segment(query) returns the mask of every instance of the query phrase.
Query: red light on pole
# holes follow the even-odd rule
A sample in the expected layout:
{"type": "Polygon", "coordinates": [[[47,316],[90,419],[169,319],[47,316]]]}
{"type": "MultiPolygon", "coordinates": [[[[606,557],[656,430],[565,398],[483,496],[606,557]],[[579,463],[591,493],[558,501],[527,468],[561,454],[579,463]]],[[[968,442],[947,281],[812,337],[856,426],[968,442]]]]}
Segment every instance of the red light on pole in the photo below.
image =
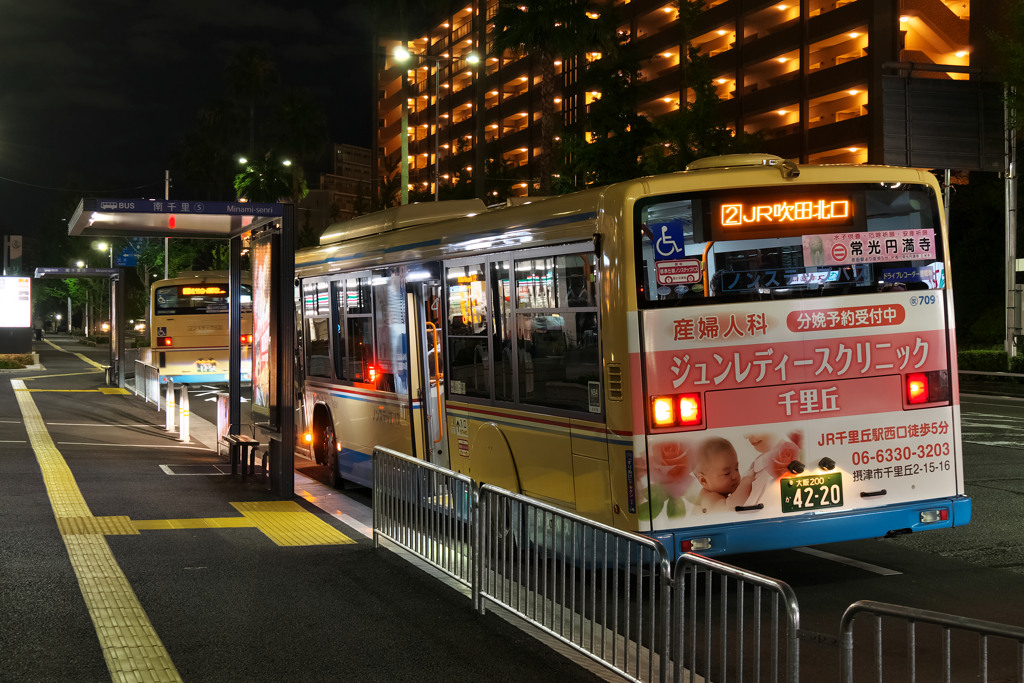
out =
{"type": "Polygon", "coordinates": [[[176,218],[174,215],[170,215],[168,219],[168,225],[169,229],[175,229],[176,225],[176,218]]]}

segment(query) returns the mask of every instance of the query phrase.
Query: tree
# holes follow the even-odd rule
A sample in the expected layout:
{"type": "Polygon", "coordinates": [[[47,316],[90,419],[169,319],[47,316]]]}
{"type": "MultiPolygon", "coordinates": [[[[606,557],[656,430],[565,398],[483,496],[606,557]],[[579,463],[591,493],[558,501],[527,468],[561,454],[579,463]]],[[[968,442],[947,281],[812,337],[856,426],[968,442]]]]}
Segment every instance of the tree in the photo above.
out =
{"type": "Polygon", "coordinates": [[[255,134],[255,109],[257,104],[265,101],[278,85],[278,71],[263,46],[249,45],[241,48],[230,58],[225,68],[225,77],[229,93],[249,108],[249,154],[255,154],[256,149],[255,134]]]}
{"type": "Polygon", "coordinates": [[[186,133],[174,152],[172,163],[177,176],[206,200],[225,199],[231,197],[233,192],[231,180],[237,171],[238,153],[244,146],[244,114],[230,101],[221,99],[212,102],[200,110],[193,128],[186,133]]]}
{"type": "Polygon", "coordinates": [[[283,198],[296,198],[300,200],[309,193],[304,179],[296,180],[294,172],[280,161],[272,154],[268,153],[265,157],[251,160],[246,163],[243,171],[236,176],[234,185],[237,196],[253,202],[272,203],[279,201],[283,198]]]}
{"type": "Polygon", "coordinates": [[[290,193],[293,202],[297,203],[309,191],[304,189],[299,197],[300,189],[305,187],[304,163],[317,159],[328,145],[329,138],[326,115],[323,108],[307,90],[288,90],[281,94],[271,120],[270,146],[292,162],[292,189],[290,193]]]}
{"type": "Polygon", "coordinates": [[[648,173],[661,173],[686,169],[686,165],[697,159],[717,155],[759,151],[762,141],[761,134],[735,133],[720,123],[719,113],[721,101],[712,78],[708,57],[699,55],[695,48],[689,46],[687,63],[688,78],[693,94],[693,102],[688,101],[678,110],[663,117],[655,123],[658,143],[648,149],[645,166],[648,173]]]}
{"type": "Polygon", "coordinates": [[[656,132],[649,118],[638,112],[639,103],[646,97],[646,89],[641,82],[640,58],[629,40],[620,44],[615,56],[603,58],[592,63],[583,81],[584,90],[600,92],[600,97],[592,102],[583,128],[590,141],[576,132],[566,135],[562,147],[567,161],[555,184],[556,192],[563,193],[635,178],[644,174],[644,154],[656,132]]]}
{"type": "Polygon", "coordinates": [[[615,37],[616,24],[611,1],[601,5],[591,0],[500,0],[494,20],[494,46],[492,55],[500,59],[506,51],[517,57],[529,54],[539,62],[541,74],[541,154],[536,160],[541,195],[551,195],[552,183],[552,155],[556,124],[556,114],[554,106],[555,71],[554,61],[560,56],[564,59],[578,58],[584,64],[583,54],[589,50],[598,49],[607,57],[618,46],[615,37]]]}

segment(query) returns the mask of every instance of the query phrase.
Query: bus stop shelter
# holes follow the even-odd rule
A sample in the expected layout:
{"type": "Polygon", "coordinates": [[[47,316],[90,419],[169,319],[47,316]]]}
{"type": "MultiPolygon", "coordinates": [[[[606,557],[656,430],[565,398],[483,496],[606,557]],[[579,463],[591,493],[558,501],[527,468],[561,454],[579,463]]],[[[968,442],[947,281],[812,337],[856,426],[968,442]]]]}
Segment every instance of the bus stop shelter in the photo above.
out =
{"type": "MultiPolygon", "coordinates": [[[[83,199],[69,221],[69,235],[87,237],[218,238],[230,240],[229,301],[229,434],[241,433],[241,268],[243,240],[249,243],[253,282],[253,396],[251,405],[253,420],[269,443],[271,489],[282,499],[291,499],[294,488],[295,411],[294,366],[295,330],[294,275],[294,205],[278,203],[204,202],[139,199],[83,199]]],[[[114,300],[118,310],[110,323],[121,325],[112,340],[112,362],[119,387],[124,385],[123,275],[116,274],[118,294],[114,300]]],[[[50,277],[77,277],[69,273],[50,277]]]]}

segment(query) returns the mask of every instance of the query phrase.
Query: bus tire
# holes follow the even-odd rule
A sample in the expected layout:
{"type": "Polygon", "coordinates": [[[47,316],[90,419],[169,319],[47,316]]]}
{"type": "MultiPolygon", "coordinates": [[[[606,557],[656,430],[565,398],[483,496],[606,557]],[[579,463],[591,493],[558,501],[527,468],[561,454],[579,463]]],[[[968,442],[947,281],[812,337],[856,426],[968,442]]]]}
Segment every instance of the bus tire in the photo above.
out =
{"type": "Polygon", "coordinates": [[[341,488],[343,481],[340,474],[335,438],[332,424],[328,424],[323,427],[322,434],[322,441],[325,458],[329,470],[328,483],[333,488],[341,488]]]}

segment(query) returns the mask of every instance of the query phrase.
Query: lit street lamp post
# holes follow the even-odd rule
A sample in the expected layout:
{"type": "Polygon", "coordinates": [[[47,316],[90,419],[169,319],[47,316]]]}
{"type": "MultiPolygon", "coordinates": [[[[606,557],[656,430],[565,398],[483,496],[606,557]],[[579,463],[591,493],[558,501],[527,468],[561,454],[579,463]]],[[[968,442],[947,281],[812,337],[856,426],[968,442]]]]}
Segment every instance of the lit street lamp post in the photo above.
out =
{"type": "MultiPolygon", "coordinates": [[[[423,53],[409,53],[403,46],[394,48],[393,55],[396,61],[403,62],[411,56],[419,58],[434,64],[435,95],[435,141],[434,186],[434,200],[439,201],[440,178],[439,159],[439,146],[441,116],[440,111],[440,62],[454,62],[455,58],[423,53]]],[[[472,52],[464,57],[468,63],[475,64],[480,61],[479,56],[472,52]]],[[[403,163],[408,165],[408,158],[406,154],[403,163]]],[[[480,112],[475,112],[475,115],[480,115],[480,112]]],[[[450,153],[455,153],[453,148],[450,153]]]]}

